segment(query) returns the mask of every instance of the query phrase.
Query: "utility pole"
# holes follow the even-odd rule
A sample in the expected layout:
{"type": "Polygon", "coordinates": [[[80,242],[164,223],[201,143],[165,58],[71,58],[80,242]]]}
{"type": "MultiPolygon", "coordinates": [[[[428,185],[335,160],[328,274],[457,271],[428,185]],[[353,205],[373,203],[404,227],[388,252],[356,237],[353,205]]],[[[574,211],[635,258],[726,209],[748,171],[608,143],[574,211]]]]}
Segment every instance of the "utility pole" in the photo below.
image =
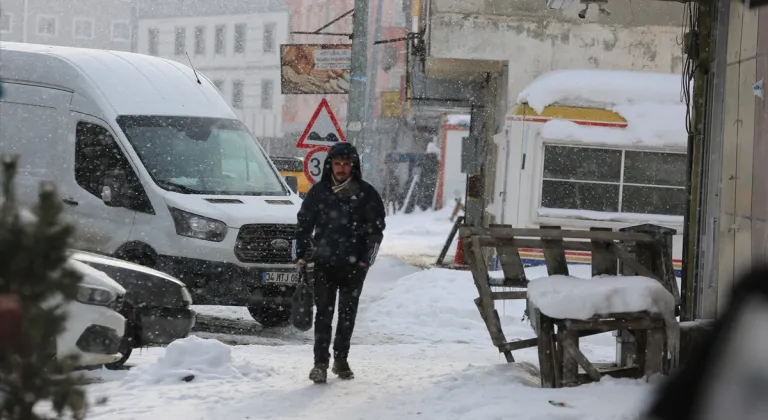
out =
{"type": "Polygon", "coordinates": [[[363,123],[366,111],[366,83],[368,56],[368,31],[369,7],[368,0],[355,0],[353,20],[353,29],[351,53],[351,78],[348,96],[347,131],[348,141],[357,147],[361,153],[365,153],[367,145],[363,130],[363,123]]]}

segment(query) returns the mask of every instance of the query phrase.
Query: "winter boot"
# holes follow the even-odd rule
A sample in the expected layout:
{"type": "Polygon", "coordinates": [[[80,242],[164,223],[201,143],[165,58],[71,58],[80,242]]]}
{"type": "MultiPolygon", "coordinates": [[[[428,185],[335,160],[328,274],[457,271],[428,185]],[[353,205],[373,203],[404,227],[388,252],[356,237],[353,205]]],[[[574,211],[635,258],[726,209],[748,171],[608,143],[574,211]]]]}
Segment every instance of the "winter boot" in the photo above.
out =
{"type": "Polygon", "coordinates": [[[354,374],[349,365],[346,359],[335,359],[333,364],[332,371],[335,374],[341,379],[347,380],[354,378],[354,374]]]}
{"type": "Polygon", "coordinates": [[[316,383],[327,383],[327,375],[328,363],[315,363],[314,368],[310,371],[309,378],[310,380],[316,383]]]}

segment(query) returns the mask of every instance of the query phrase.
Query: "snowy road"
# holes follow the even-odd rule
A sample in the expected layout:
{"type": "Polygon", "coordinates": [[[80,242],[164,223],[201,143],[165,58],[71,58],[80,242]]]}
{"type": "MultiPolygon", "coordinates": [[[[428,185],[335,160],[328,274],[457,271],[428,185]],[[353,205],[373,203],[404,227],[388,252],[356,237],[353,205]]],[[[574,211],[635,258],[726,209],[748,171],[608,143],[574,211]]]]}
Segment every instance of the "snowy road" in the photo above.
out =
{"type": "MultiPolygon", "coordinates": [[[[537,357],[536,348],[514,352],[519,363],[507,364],[494,347],[472,300],[478,295],[469,272],[440,269],[423,270],[402,262],[400,253],[407,253],[408,235],[421,237],[421,244],[433,243],[422,255],[437,254],[448,230],[433,235],[419,235],[418,227],[395,225],[393,235],[381,250],[389,256],[381,257],[370,273],[364,289],[350,360],[357,379],[342,383],[331,374],[327,385],[314,385],[306,378],[312,363],[312,331],[304,333],[288,328],[264,331],[256,337],[222,337],[200,334],[167,347],[134,352],[131,371],[89,371],[89,376],[101,381],[88,386],[89,398],[109,397],[106,405],[92,408],[90,419],[332,419],[503,419],[636,419],[652,388],[643,381],[603,379],[601,383],[566,389],[541,389],[536,371],[537,357]],[[552,406],[549,401],[565,402],[569,407],[552,406]],[[242,345],[225,345],[211,337],[242,345]],[[190,383],[180,380],[194,374],[190,383]]],[[[521,320],[525,303],[508,301],[497,305],[507,339],[534,337],[529,325],[521,320]]],[[[609,333],[582,339],[583,352],[593,361],[608,361],[614,358],[614,340],[609,333]]],[[[243,308],[199,307],[203,312],[228,317],[250,317],[243,308]]],[[[527,269],[528,277],[546,276],[544,268],[527,269]]],[[[588,267],[573,267],[572,275],[589,275],[588,267]]]]}

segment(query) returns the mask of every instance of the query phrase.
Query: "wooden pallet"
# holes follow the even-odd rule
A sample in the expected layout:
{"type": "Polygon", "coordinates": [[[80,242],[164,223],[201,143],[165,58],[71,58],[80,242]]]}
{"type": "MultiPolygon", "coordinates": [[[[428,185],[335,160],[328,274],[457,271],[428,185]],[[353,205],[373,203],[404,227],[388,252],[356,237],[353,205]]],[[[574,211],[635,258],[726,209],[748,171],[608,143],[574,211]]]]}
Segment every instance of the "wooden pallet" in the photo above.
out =
{"type": "MultiPolygon", "coordinates": [[[[527,299],[527,279],[519,252],[521,248],[543,249],[548,275],[569,275],[565,254],[566,250],[588,251],[592,253],[592,275],[636,275],[657,279],[674,296],[677,312],[681,304],[680,292],[677,287],[672,260],[672,236],[676,234],[675,230],[653,225],[643,225],[625,228],[617,231],[606,228],[592,228],[588,230],[563,230],[556,226],[543,227],[539,229],[523,229],[500,225],[492,225],[487,228],[462,226],[459,230],[464,248],[464,253],[480,297],[475,299],[475,303],[488,330],[493,344],[505,357],[508,362],[515,362],[512,351],[538,346],[540,354],[552,349],[542,349],[540,337],[530,339],[506,341],[494,303],[496,300],[527,299]],[[494,291],[487,267],[487,251],[495,251],[501,266],[504,278],[501,282],[493,282],[494,286],[520,289],[515,291],[494,291]]],[[[570,346],[575,343],[578,352],[578,338],[604,332],[606,323],[598,324],[592,329],[568,330],[569,338],[553,336],[553,347],[556,351],[560,342],[572,344],[563,344],[575,358],[581,359],[570,346]]],[[[534,330],[539,331],[536,324],[550,321],[532,315],[529,307],[527,312],[533,323],[534,330]]],[[[635,324],[623,327],[617,325],[617,330],[636,331],[635,324]]],[[[572,320],[550,320],[555,325],[565,325],[572,320]]],[[[594,370],[585,367],[587,375],[594,378],[594,370]]],[[[573,372],[572,365],[568,364],[568,371],[573,372]]],[[[546,357],[539,361],[546,364],[546,357]]],[[[646,320],[654,317],[647,315],[646,320]]]]}

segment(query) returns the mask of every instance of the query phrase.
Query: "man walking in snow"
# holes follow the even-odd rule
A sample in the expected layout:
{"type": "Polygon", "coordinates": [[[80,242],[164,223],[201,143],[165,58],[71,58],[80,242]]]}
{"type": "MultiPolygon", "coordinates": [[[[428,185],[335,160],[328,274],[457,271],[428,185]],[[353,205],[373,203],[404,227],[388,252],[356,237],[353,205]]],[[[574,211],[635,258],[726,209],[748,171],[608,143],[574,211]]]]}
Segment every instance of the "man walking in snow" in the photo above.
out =
{"type": "Polygon", "coordinates": [[[374,263],[385,226],[385,210],[381,197],[374,187],[362,179],[359,155],[352,144],[341,142],[332,146],[328,152],[320,181],[309,190],[298,214],[298,223],[294,248],[294,256],[298,268],[305,264],[309,254],[314,265],[315,324],[314,365],[308,378],[316,383],[326,383],[329,364],[332,327],[337,292],[339,296],[339,311],[333,348],[334,361],[332,371],[342,379],[352,379],[354,375],[347,361],[362,287],[369,268],[374,263]]]}

